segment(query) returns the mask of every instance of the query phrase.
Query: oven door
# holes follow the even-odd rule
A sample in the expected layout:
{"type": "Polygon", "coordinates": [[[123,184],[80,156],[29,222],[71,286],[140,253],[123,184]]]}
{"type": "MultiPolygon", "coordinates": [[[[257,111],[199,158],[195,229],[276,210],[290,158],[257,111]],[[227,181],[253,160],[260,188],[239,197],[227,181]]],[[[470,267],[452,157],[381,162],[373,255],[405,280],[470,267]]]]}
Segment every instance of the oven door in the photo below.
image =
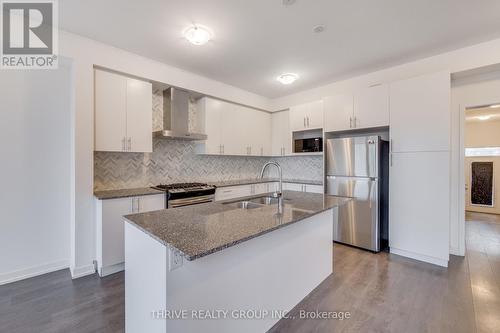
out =
{"type": "Polygon", "coordinates": [[[170,200],[167,201],[167,208],[175,208],[185,206],[193,205],[197,204],[213,202],[214,200],[214,195],[206,195],[204,196],[200,196],[185,198],[170,200]]]}

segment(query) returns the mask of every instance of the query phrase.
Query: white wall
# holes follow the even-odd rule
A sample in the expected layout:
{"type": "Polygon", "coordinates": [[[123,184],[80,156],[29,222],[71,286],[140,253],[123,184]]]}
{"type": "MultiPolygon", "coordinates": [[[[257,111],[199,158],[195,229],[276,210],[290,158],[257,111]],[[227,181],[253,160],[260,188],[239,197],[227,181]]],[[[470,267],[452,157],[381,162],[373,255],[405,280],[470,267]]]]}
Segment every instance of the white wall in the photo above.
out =
{"type": "Polygon", "coordinates": [[[70,251],[70,238],[72,165],[71,144],[72,122],[71,97],[72,83],[71,68],[61,63],[59,70],[4,70],[0,75],[0,98],[1,112],[0,130],[1,162],[0,182],[2,189],[0,196],[0,209],[2,216],[0,222],[0,284],[59,269],[69,267],[70,251]]]}

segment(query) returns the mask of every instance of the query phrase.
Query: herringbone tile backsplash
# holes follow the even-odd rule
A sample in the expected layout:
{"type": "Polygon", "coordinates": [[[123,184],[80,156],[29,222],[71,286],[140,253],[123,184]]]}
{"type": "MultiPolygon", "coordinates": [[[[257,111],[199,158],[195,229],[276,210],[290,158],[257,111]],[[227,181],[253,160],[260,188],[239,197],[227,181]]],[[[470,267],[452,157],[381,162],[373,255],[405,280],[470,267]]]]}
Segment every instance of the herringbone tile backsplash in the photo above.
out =
{"type": "MultiPolygon", "coordinates": [[[[178,140],[154,138],[154,153],[94,152],[94,190],[116,189],[151,186],[162,183],[185,182],[199,181],[204,182],[255,178],[259,175],[262,165],[270,160],[276,160],[283,167],[283,177],[288,178],[310,180],[321,180],[323,170],[322,157],[318,156],[280,157],[275,158],[259,157],[218,156],[198,155],[195,151],[196,142],[178,140]]],[[[268,176],[274,177],[278,175],[274,170],[270,168],[268,176]]]]}
{"type": "MultiPolygon", "coordinates": [[[[196,142],[188,141],[154,138],[154,146],[153,153],[96,152],[94,152],[94,190],[118,189],[150,186],[162,183],[185,182],[205,182],[255,178],[259,175],[262,165],[271,158],[259,157],[215,156],[199,155],[195,153],[196,142]]],[[[322,156],[301,156],[299,157],[281,157],[275,158],[283,168],[283,177],[288,178],[311,180],[322,180],[322,156]]],[[[153,91],[153,131],[161,130],[163,126],[163,94],[161,88],[155,87],[153,91]]],[[[195,103],[190,100],[190,119],[195,119],[195,103]]],[[[197,131],[197,124],[191,122],[189,126],[192,131],[197,131]]],[[[277,177],[276,171],[270,168],[268,176],[277,177]]]]}

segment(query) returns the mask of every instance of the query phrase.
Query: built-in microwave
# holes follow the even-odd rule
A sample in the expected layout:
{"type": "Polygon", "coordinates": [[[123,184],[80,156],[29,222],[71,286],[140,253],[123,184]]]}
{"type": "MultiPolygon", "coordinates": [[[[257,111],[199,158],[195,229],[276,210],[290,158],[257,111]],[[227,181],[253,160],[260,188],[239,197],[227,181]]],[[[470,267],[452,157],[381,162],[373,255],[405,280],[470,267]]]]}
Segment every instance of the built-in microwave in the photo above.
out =
{"type": "Polygon", "coordinates": [[[314,138],[307,138],[295,139],[294,142],[294,153],[318,152],[323,152],[323,138],[321,137],[316,137],[314,138]]]}

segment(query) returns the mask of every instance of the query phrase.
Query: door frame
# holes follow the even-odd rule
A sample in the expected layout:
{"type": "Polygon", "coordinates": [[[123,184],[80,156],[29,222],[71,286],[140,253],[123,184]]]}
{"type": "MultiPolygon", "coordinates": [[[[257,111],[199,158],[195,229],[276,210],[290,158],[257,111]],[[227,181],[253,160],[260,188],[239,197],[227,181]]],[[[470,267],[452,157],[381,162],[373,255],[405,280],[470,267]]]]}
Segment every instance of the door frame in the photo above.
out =
{"type": "Polygon", "coordinates": [[[485,98],[481,100],[480,104],[476,103],[472,104],[465,104],[461,103],[458,105],[459,109],[459,164],[458,168],[459,172],[458,175],[459,179],[458,182],[459,186],[458,203],[458,215],[459,219],[458,224],[458,233],[459,231],[458,240],[459,241],[458,248],[458,253],[453,253],[464,257],[466,253],[465,242],[465,217],[466,207],[465,203],[466,197],[466,193],[465,188],[466,184],[465,177],[465,124],[466,110],[469,109],[484,107],[496,104],[499,104],[500,96],[494,98],[485,98]]]}

